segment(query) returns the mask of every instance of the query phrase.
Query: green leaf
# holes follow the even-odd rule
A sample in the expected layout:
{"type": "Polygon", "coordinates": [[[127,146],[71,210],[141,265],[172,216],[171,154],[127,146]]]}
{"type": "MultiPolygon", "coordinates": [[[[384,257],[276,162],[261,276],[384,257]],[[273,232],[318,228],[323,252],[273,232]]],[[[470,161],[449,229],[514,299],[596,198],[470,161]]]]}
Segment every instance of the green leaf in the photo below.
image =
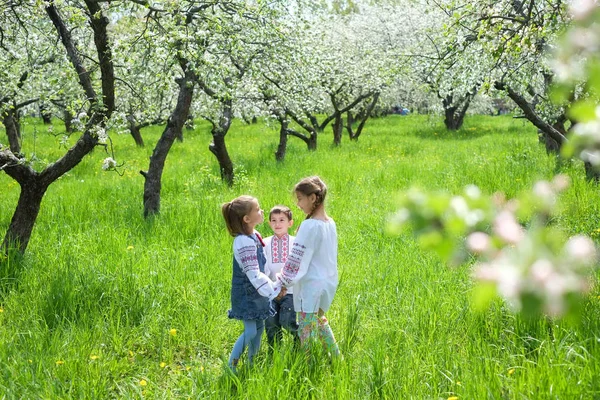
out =
{"type": "Polygon", "coordinates": [[[584,100],[576,103],[569,109],[568,113],[570,117],[576,120],[583,122],[594,120],[596,115],[596,104],[589,100],[584,100]]]}

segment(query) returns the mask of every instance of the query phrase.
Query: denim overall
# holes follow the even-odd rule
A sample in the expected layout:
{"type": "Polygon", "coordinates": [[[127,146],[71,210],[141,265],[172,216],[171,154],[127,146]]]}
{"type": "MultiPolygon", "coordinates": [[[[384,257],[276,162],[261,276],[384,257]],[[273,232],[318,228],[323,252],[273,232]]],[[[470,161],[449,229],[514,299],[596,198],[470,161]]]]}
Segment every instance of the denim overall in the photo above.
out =
{"type": "MultiPolygon", "coordinates": [[[[231,308],[228,312],[229,318],[243,320],[264,320],[273,315],[271,304],[267,297],[261,296],[242,270],[234,256],[233,263],[231,294],[231,308]]],[[[266,261],[262,245],[255,234],[249,235],[255,242],[257,249],[257,256],[260,272],[264,273],[264,268],[266,261]]]]}

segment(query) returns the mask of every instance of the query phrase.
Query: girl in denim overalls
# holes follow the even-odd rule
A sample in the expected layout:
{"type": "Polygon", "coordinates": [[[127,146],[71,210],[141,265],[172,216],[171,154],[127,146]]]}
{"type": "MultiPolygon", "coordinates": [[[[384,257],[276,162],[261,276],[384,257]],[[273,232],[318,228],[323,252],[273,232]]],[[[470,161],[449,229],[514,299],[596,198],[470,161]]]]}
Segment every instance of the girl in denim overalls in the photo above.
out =
{"type": "Polygon", "coordinates": [[[235,371],[241,356],[247,345],[250,365],[254,356],[258,352],[264,327],[264,320],[272,315],[271,299],[279,298],[285,294],[285,289],[275,288],[274,284],[264,273],[265,258],[262,239],[258,233],[254,230],[255,226],[263,222],[264,216],[257,199],[250,196],[242,196],[222,205],[222,211],[229,233],[235,237],[233,245],[233,262],[231,298],[231,308],[228,313],[229,318],[242,320],[244,325],[244,331],[235,343],[228,362],[229,367],[235,371]]]}

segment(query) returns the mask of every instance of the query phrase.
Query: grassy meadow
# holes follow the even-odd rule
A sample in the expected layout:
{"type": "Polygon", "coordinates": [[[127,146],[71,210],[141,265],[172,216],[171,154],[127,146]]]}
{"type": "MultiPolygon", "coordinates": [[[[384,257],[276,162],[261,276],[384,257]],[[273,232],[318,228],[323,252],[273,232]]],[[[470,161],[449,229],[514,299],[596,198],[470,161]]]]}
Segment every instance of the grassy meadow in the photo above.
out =
{"type": "MultiPolygon", "coordinates": [[[[570,234],[583,233],[598,239],[600,232],[600,195],[598,187],[584,181],[583,166],[576,162],[557,163],[538,143],[535,128],[525,121],[504,117],[468,117],[462,131],[447,133],[439,116],[388,116],[370,121],[358,143],[344,138],[341,147],[333,148],[330,129],[320,136],[318,151],[308,152],[303,142],[291,137],[285,162],[277,164],[274,158],[278,137],[276,127],[235,123],[226,139],[236,170],[236,183],[231,189],[221,182],[215,157],[208,150],[210,135],[208,125],[201,122],[171,149],[164,173],[160,216],[145,221],[142,215],[143,178],[138,171],[147,169],[149,157],[163,128],[154,127],[141,130],[147,147],[138,149],[129,135],[113,135],[115,155],[121,174],[101,171],[102,160],[108,156],[101,147],[48,189],[24,260],[0,260],[0,398],[55,399],[85,398],[346,399],[383,398],[446,399],[600,399],[600,292],[595,288],[585,305],[581,321],[525,321],[511,314],[499,301],[482,314],[470,307],[470,265],[452,269],[418,248],[410,235],[391,237],[385,234],[385,219],[395,210],[398,193],[412,186],[458,192],[467,184],[477,184],[485,194],[503,190],[510,197],[541,179],[550,179],[558,170],[571,176],[572,184],[564,196],[563,212],[556,222],[570,234]],[[301,177],[318,173],[329,186],[328,211],[338,224],[340,285],[328,317],[344,355],[344,361],[332,364],[325,358],[307,363],[302,352],[295,351],[289,339],[269,358],[264,344],[255,366],[232,376],[225,367],[229,353],[242,328],[241,322],[228,319],[232,245],[220,213],[220,204],[242,194],[256,195],[265,211],[279,202],[290,206],[295,213],[294,230],[303,218],[292,197],[291,188],[301,177]]],[[[24,125],[24,153],[36,155],[36,169],[66,151],[36,119],[24,125]]],[[[0,235],[5,234],[18,199],[19,186],[4,173],[0,173],[0,235]]],[[[265,237],[271,233],[266,223],[258,227],[265,237]]],[[[0,141],[7,142],[0,128],[0,141]]]]}

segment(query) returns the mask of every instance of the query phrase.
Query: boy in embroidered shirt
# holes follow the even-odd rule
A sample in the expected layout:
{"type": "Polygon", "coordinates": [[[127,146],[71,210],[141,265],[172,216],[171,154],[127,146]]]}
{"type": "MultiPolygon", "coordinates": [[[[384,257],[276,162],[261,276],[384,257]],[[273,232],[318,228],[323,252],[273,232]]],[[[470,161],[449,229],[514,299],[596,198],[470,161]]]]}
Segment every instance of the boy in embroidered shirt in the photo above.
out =
{"type": "MultiPolygon", "coordinates": [[[[265,270],[265,274],[274,281],[276,281],[276,276],[281,270],[286,262],[293,243],[294,237],[288,234],[288,230],[293,225],[292,212],[287,206],[277,205],[270,210],[269,219],[269,224],[275,235],[266,238],[264,247],[266,259],[265,270]]],[[[292,288],[287,289],[287,294],[277,301],[272,301],[276,314],[265,321],[265,326],[269,345],[273,347],[275,343],[281,341],[284,329],[292,334],[295,341],[299,341],[297,324],[293,301],[292,288]]]]}

